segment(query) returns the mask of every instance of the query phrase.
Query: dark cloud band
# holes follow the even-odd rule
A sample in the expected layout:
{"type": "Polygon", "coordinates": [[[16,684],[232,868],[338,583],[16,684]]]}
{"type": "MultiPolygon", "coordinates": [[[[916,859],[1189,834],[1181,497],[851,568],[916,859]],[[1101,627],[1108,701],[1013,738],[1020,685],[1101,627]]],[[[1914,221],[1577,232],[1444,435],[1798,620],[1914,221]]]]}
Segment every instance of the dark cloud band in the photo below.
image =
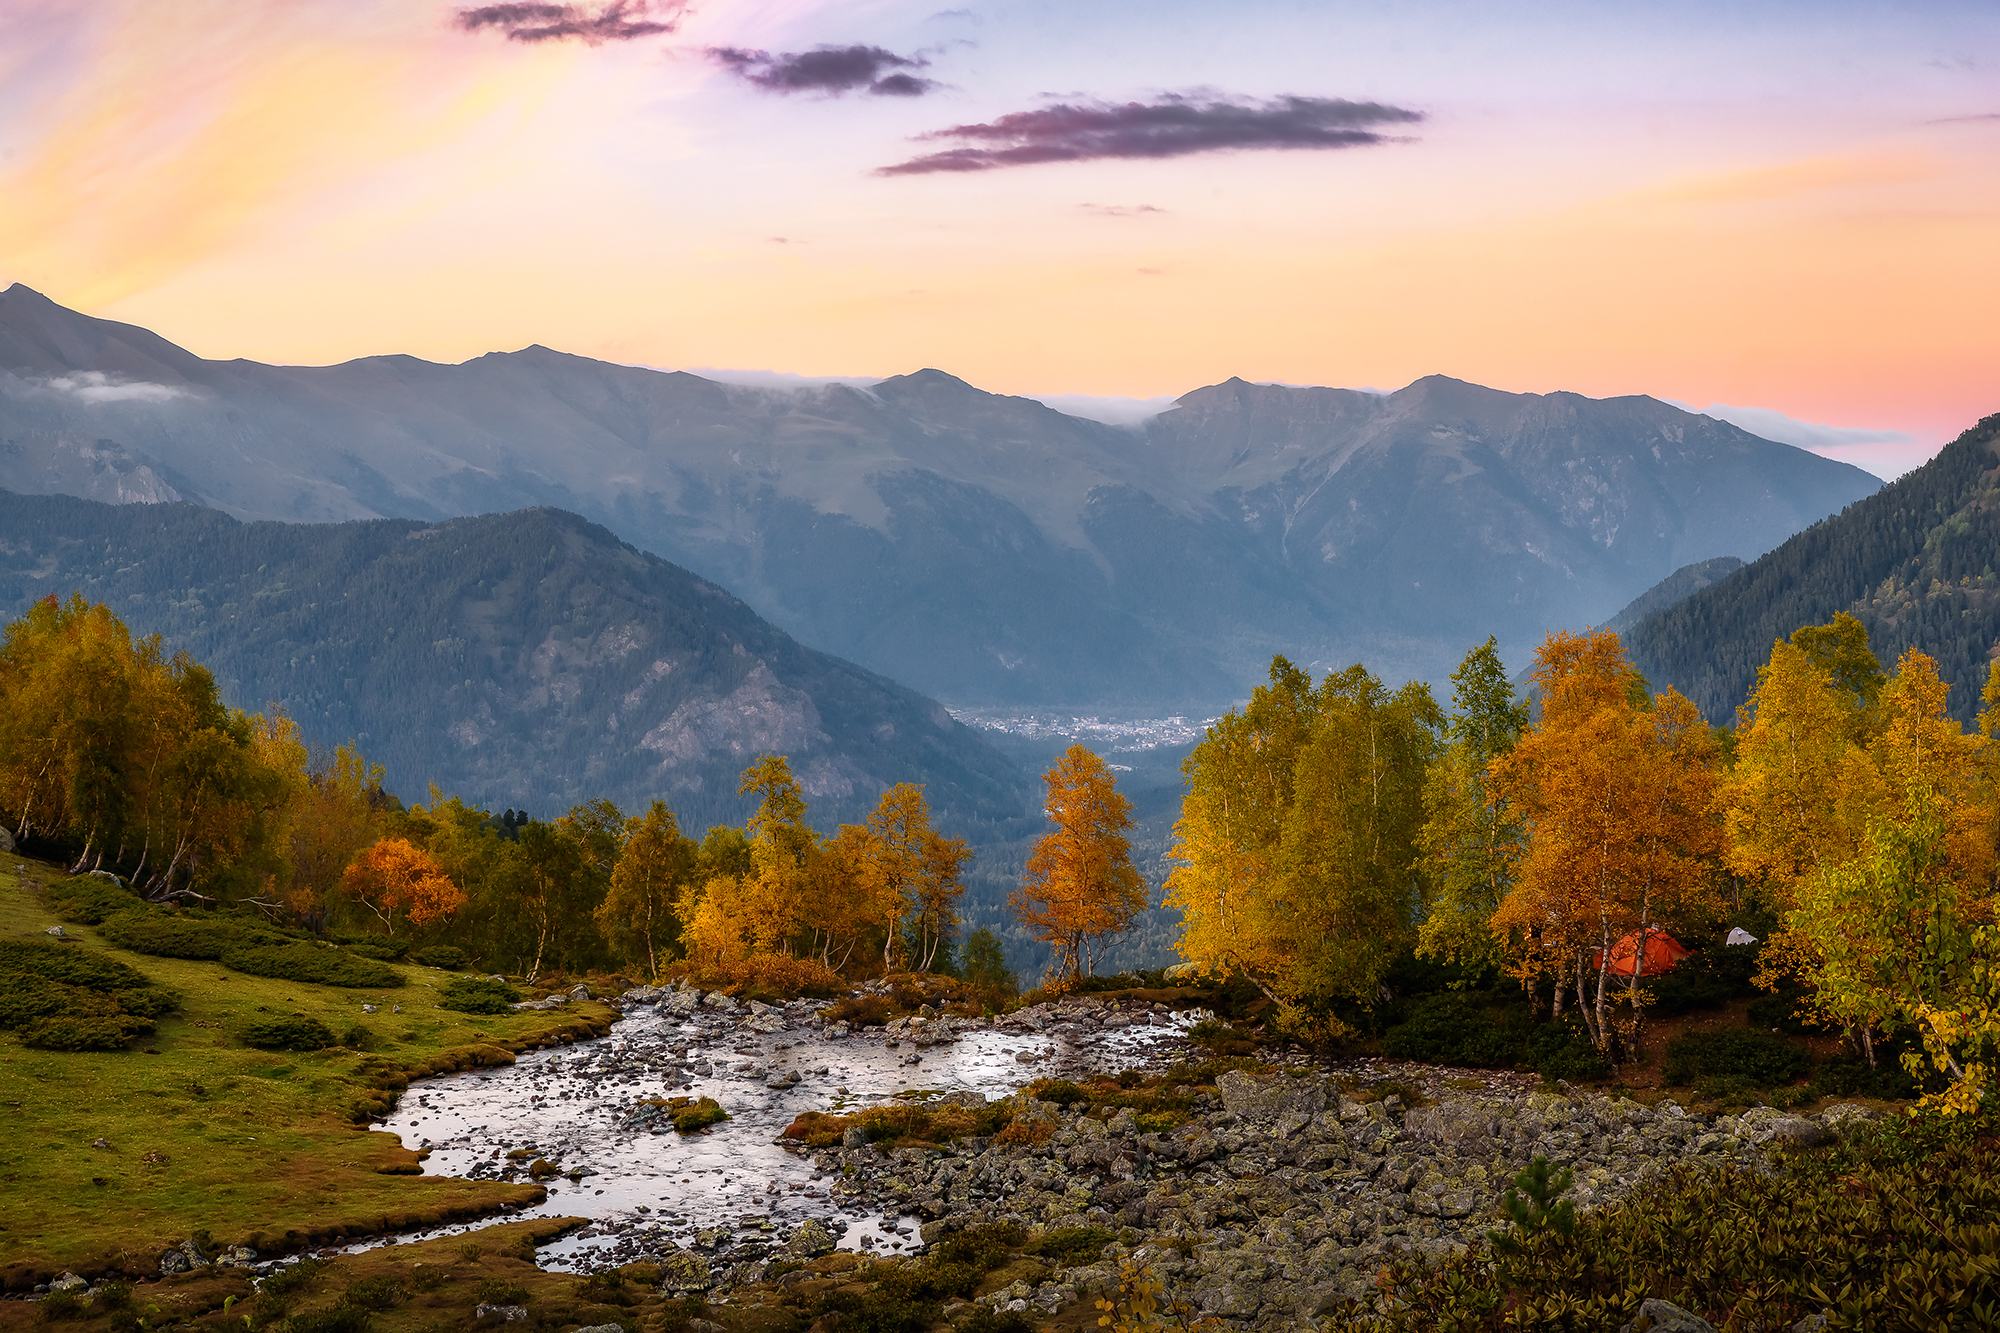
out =
{"type": "Polygon", "coordinates": [[[541,3],[502,3],[458,10],[454,25],[467,32],[498,28],[511,40],[529,42],[575,39],[594,45],[609,41],[622,41],[674,32],[688,0],[673,0],[656,11],[644,0],[614,0],[594,13],[582,5],[541,3]]]}
{"type": "Polygon", "coordinates": [[[980,171],[1039,163],[1107,159],[1146,159],[1245,149],[1339,149],[1388,141],[1376,127],[1421,122],[1422,112],[1379,103],[1289,96],[1258,103],[1218,98],[1204,100],[1188,95],[1167,95],[1148,103],[1058,105],[1004,116],[990,123],[955,126],[920,136],[927,141],[960,141],[957,146],[878,169],[878,175],[898,175],[980,171]]]}
{"type": "Polygon", "coordinates": [[[938,85],[907,71],[923,68],[928,62],[919,57],[904,57],[879,47],[863,45],[817,47],[808,52],[772,54],[764,51],[729,47],[711,48],[708,55],[755,87],[778,94],[811,93],[838,96],[854,91],[880,96],[920,96],[938,85]]]}

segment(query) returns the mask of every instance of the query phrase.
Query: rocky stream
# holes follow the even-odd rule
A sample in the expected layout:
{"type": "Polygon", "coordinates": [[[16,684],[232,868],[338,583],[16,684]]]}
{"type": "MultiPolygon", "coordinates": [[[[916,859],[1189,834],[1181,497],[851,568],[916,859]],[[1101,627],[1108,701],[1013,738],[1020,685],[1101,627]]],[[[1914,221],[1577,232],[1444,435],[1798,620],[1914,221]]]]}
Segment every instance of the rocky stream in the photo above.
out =
{"type": "Polygon", "coordinates": [[[577,1216],[588,1223],[540,1251],[543,1266],[588,1271],[644,1260],[660,1263],[667,1287],[717,1300],[764,1280],[773,1262],[847,1250],[909,1253],[960,1227],[1007,1220],[1033,1230],[1096,1227],[1116,1235],[1096,1261],[1049,1271],[982,1298],[1002,1310],[1054,1312],[1114,1285],[1120,1264],[1134,1255],[1200,1312],[1247,1327],[1289,1327],[1369,1288],[1389,1248],[1446,1254],[1492,1227],[1509,1181],[1537,1154],[1573,1170],[1579,1207],[1611,1202],[1681,1158],[1764,1168],[1775,1144],[1818,1142],[1872,1112],[1848,1105],[1801,1117],[1762,1108],[1716,1117],[1541,1085],[1530,1076],[1370,1061],[1294,1066],[1271,1075],[1224,1073],[1177,1127],[1146,1133],[1128,1109],[1104,1120],[1018,1093],[1031,1079],[1168,1068],[1188,1057],[1188,1030],[1204,1013],[1084,994],[986,1021],[923,1013],[859,1031],[821,1019],[822,1002],[743,1006],[726,995],[641,987],[618,1000],[625,1016],[605,1039],[524,1055],[518,1063],[415,1084],[381,1129],[428,1153],[428,1173],[547,1180],[548,1198],[512,1216],[577,1216]],[[812,1151],[779,1136],[802,1111],[849,1113],[901,1097],[976,1106],[1012,1097],[1011,1118],[1039,1143],[970,1138],[942,1147],[884,1148],[851,1131],[841,1145],[812,1151]],[[697,1133],[675,1131],[667,1098],[712,1097],[731,1117],[697,1133]]]}

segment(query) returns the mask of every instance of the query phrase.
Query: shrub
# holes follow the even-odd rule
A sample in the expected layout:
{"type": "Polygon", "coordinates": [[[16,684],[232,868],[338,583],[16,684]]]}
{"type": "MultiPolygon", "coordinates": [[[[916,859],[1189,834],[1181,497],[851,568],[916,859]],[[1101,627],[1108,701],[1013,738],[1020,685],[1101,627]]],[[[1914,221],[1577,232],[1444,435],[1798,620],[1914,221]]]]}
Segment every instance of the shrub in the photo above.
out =
{"type": "Polygon", "coordinates": [[[377,938],[372,938],[343,943],[350,954],[369,959],[386,962],[400,961],[409,951],[408,941],[377,938]]]}
{"type": "Polygon", "coordinates": [[[143,906],[141,899],[130,890],[111,879],[95,875],[84,875],[48,885],[47,895],[52,905],[64,920],[89,925],[98,925],[110,917],[143,906]]]}
{"type": "Polygon", "coordinates": [[[340,1034],[339,1044],[353,1050],[375,1050],[380,1044],[380,1040],[375,1032],[364,1024],[357,1023],[350,1026],[340,1034]]]}
{"type": "Polygon", "coordinates": [[[1489,1007],[1477,1003],[1464,991],[1425,995],[1409,1003],[1404,1021],[1388,1030],[1382,1042],[1384,1052],[1396,1058],[1476,1068],[1533,1068],[1547,1080],[1589,1081],[1607,1076],[1610,1069],[1589,1038],[1572,1017],[1561,1022],[1532,1022],[1496,1017],[1489,1007]]]}
{"type": "Polygon", "coordinates": [[[1068,1079],[1037,1080],[1029,1085],[1028,1090],[1036,1100],[1046,1103],[1066,1106],[1092,1101],[1091,1093],[1068,1079]]]}
{"type": "Polygon", "coordinates": [[[386,1310],[400,1303],[406,1295],[403,1287],[395,1278],[386,1275],[360,1279],[350,1284],[341,1297],[342,1303],[372,1310],[386,1310]]]}
{"type": "Polygon", "coordinates": [[[1811,1035],[1837,1030],[1837,1025],[1815,1015],[1810,1004],[1810,992],[1796,986],[1786,986],[1774,993],[1761,996],[1749,1005],[1746,1017],[1748,1025],[1755,1029],[1774,1030],[1792,1035],[1811,1035]]]}
{"type": "Polygon", "coordinates": [[[319,1050],[337,1044],[334,1033],[317,1019],[293,1016],[254,1023],[243,1029],[242,1038],[246,1044],[265,1049],[294,1050],[319,1050]]]}
{"type": "Polygon", "coordinates": [[[176,1006],[175,993],[152,985],[142,973],[118,961],[75,947],[39,941],[0,942],[0,1028],[20,1029],[27,1045],[47,1049],[76,1051],[121,1049],[135,1036],[152,1031],[154,1019],[176,1006]]]}
{"type": "Polygon", "coordinates": [[[1734,1087],[1741,1090],[1793,1083],[1807,1073],[1810,1062],[1807,1050],[1777,1035],[1743,1029],[1729,1029],[1711,1033],[1689,1034],[1669,1042],[1662,1074],[1667,1083],[1699,1086],[1702,1080],[1741,1080],[1734,1087]]]}
{"type": "Polygon", "coordinates": [[[249,975],[356,989],[383,989],[401,986],[404,980],[391,968],[378,962],[355,957],[340,950],[284,941],[279,944],[234,944],[224,950],[220,959],[225,967],[249,975]]]}
{"type": "Polygon", "coordinates": [[[1099,1258],[1105,1246],[1117,1239],[1115,1232],[1098,1228],[1063,1228],[1044,1233],[1030,1241],[1025,1248],[1028,1253],[1047,1259],[1060,1266],[1071,1267],[1091,1262],[1099,1258]]]}
{"type": "Polygon", "coordinates": [[[44,1322],[54,1322],[80,1318],[84,1312],[82,1303],[74,1293],[69,1291],[47,1293],[38,1303],[38,1314],[44,1322]]]}
{"type": "Polygon", "coordinates": [[[1652,1008],[1667,1015],[1720,1006],[1735,999],[1758,994],[1751,980],[1764,945],[1750,945],[1718,945],[1696,952],[1662,975],[1642,979],[1642,986],[1653,993],[1652,1008]]]}
{"type": "Polygon", "coordinates": [[[434,945],[413,951],[409,956],[411,961],[423,966],[449,970],[459,970],[467,966],[468,958],[463,949],[450,945],[434,945]]]}
{"type": "Polygon", "coordinates": [[[845,991],[847,984],[840,976],[815,959],[778,954],[760,954],[725,967],[709,979],[741,990],[747,995],[778,999],[806,996],[825,997],[845,991]]]}
{"type": "MultiPolygon", "coordinates": [[[[673,1122],[678,1133],[693,1133],[731,1118],[713,1098],[703,1097],[691,1105],[676,1111],[673,1116],[673,1122]]],[[[675,1098],[676,1103],[687,1099],[675,1098]]]]}
{"type": "Polygon", "coordinates": [[[127,1015],[91,1017],[62,1015],[37,1020],[23,1028],[22,1037],[25,1044],[35,1048],[78,1052],[123,1050],[134,1037],[151,1032],[152,1022],[127,1015]]]}
{"type": "Polygon", "coordinates": [[[327,1309],[292,1316],[286,1323],[287,1333],[367,1333],[372,1321],[372,1312],[359,1306],[340,1304],[327,1309]]]}
{"type": "Polygon", "coordinates": [[[201,960],[219,960],[226,949],[239,941],[243,933],[235,923],[187,913],[142,909],[106,918],[101,928],[103,935],[112,942],[131,951],[154,956],[201,960]]]}
{"type": "Polygon", "coordinates": [[[507,983],[483,977],[462,976],[454,978],[441,990],[438,1003],[440,1008],[470,1014],[495,1014],[509,1012],[512,1004],[520,1001],[521,993],[507,983]]]}
{"type": "Polygon", "coordinates": [[[481,1283],[476,1292],[477,1303],[492,1305],[524,1305],[528,1298],[527,1289],[521,1284],[497,1278],[488,1278],[481,1283]]]}

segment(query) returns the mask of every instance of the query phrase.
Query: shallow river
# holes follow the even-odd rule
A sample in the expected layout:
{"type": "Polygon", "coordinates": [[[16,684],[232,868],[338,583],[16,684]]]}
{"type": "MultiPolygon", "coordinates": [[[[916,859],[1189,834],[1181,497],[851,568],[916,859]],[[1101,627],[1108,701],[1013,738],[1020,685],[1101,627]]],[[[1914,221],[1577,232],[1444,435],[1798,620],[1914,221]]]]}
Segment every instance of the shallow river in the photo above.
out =
{"type": "Polygon", "coordinates": [[[544,1267],[586,1269],[633,1261],[672,1243],[727,1249],[785,1234],[809,1215],[825,1219],[846,1248],[901,1248],[917,1244],[913,1219],[876,1217],[830,1197],[829,1179],[776,1141],[797,1114],[810,1110],[845,1112],[913,1090],[1006,1096],[1031,1078],[1158,1065],[1179,1057],[1192,1013],[1107,1032],[1079,1032],[1059,1023],[1042,1032],[973,1028],[956,1041],[919,1050],[879,1032],[829,1040],[807,1006],[791,1011],[800,1027],[764,1035],[744,1025],[743,1015],[669,1014],[639,1005],[602,1039],[523,1055],[515,1065],[431,1079],[412,1085],[393,1115],[377,1127],[415,1149],[429,1148],[426,1174],[493,1178],[544,1157],[566,1174],[549,1180],[548,1198],[506,1217],[578,1216],[592,1224],[539,1250],[544,1267]],[[712,1096],[732,1118],[698,1134],[620,1128],[627,1114],[642,1098],[712,1096]]]}

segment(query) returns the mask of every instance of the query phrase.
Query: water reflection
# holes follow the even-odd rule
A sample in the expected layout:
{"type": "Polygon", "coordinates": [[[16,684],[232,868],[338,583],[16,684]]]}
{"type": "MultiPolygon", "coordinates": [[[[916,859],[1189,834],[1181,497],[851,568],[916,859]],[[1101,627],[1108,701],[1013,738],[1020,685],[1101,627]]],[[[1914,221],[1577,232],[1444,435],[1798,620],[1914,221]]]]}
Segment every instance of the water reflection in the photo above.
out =
{"type": "Polygon", "coordinates": [[[580,1216],[592,1224],[540,1250],[544,1266],[584,1269],[633,1260],[666,1244],[743,1245],[763,1234],[783,1235],[808,1216],[826,1220],[846,1248],[906,1249],[916,1243],[914,1220],[876,1217],[832,1197],[830,1179],[776,1143],[784,1127],[805,1110],[850,1111],[914,1089],[1004,1096],[1035,1077],[1159,1064],[1177,1057],[1196,1014],[1161,1017],[1107,1032],[1057,1022],[1041,1032],[974,1027],[954,1042],[919,1049],[882,1033],[827,1040],[806,1005],[791,1011],[796,1027],[772,1033],[755,1032],[734,1018],[703,1012],[688,1016],[635,1008],[605,1039],[524,1055],[515,1066],[469,1072],[415,1084],[380,1130],[430,1152],[425,1173],[494,1179],[544,1160],[557,1169],[545,1201],[507,1216],[580,1216]],[[712,1096],[732,1118],[698,1134],[620,1126],[645,1098],[712,1096]]]}

